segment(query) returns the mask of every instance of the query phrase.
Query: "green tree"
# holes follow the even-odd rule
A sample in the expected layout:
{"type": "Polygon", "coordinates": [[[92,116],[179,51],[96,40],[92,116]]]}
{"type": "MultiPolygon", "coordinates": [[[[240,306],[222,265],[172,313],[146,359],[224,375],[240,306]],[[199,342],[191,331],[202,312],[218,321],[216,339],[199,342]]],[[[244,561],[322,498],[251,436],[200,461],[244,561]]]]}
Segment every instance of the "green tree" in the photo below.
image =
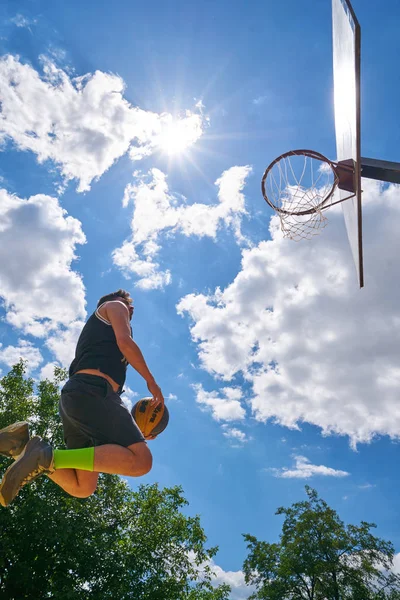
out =
{"type": "Polygon", "coordinates": [[[285,516],[279,543],[267,543],[249,535],[244,535],[249,553],[244,563],[245,583],[255,585],[257,591],[249,598],[253,600],[389,600],[400,599],[400,578],[391,571],[393,565],[394,549],[392,544],[372,535],[371,529],[377,526],[372,523],[362,522],[358,525],[344,525],[337,513],[320,498],[315,490],[305,486],[308,500],[296,503],[288,508],[280,507],[276,514],[285,516]]]}
{"type": "MultiPolygon", "coordinates": [[[[157,485],[141,485],[133,492],[119,476],[101,475],[97,492],[87,500],[70,497],[44,475],[25,487],[9,507],[0,510],[0,599],[13,600],[87,600],[226,600],[229,596],[229,587],[224,585],[214,588],[211,583],[213,574],[208,562],[216,555],[217,548],[205,548],[206,538],[198,516],[188,517],[181,511],[187,504],[180,487],[159,489],[157,485]]],[[[25,366],[22,361],[0,380],[0,428],[18,420],[29,420],[33,433],[41,435],[59,448],[63,445],[61,425],[58,414],[58,385],[65,377],[65,371],[55,370],[55,382],[41,381],[35,390],[34,381],[25,377],[25,366]]],[[[4,471],[10,461],[0,456],[0,472],[4,471]]]]}

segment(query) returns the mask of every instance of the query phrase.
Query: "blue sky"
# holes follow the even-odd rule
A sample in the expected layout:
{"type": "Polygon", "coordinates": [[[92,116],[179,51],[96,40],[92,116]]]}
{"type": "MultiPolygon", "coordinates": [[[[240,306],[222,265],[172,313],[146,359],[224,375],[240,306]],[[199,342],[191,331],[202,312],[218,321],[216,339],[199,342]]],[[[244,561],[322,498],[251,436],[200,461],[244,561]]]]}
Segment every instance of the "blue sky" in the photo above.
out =
{"type": "MultiPolygon", "coordinates": [[[[0,138],[1,298],[0,367],[3,373],[21,356],[28,358],[34,378],[49,376],[53,364],[70,365],[78,332],[100,296],[121,286],[131,290],[135,300],[134,335],[167,399],[171,414],[169,430],[153,444],[154,468],[142,481],[182,485],[190,504],[187,512],[200,515],[211,545],[220,545],[215,567],[219,578],[233,585],[232,600],[247,598],[240,569],[247,552],[240,534],[248,533],[276,542],[282,525],[275,508],[304,498],[304,484],[314,486],[346,522],[375,521],[378,534],[393,541],[400,554],[398,492],[400,413],[398,408],[400,295],[396,285],[400,189],[364,180],[365,289],[359,291],[340,209],[330,210],[328,227],[310,242],[299,244],[282,239],[276,219],[260,195],[260,179],[265,168],[280,152],[307,146],[335,159],[332,89],[331,2],[178,2],[50,3],[34,0],[0,6],[0,138]]],[[[392,72],[400,49],[396,26],[399,10],[394,0],[384,2],[384,8],[353,1],[362,29],[362,155],[398,161],[398,84],[392,72]]],[[[144,382],[131,369],[127,381],[127,403],[147,394],[144,382]]]]}

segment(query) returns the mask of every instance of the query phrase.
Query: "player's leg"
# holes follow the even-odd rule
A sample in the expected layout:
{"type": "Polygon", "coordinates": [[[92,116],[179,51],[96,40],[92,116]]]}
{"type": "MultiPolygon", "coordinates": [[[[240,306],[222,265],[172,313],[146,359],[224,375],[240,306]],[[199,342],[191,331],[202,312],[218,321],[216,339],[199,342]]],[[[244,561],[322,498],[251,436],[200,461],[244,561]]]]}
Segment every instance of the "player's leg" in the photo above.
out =
{"type": "Polygon", "coordinates": [[[71,468],[59,469],[48,475],[49,478],[66,492],[72,496],[80,498],[84,498],[88,497],[94,493],[97,487],[99,473],[79,470],[71,468]]]}
{"type": "MultiPolygon", "coordinates": [[[[145,442],[139,442],[126,448],[116,445],[108,444],[96,447],[94,449],[93,472],[80,469],[72,466],[77,464],[72,454],[68,455],[68,451],[57,451],[56,455],[64,454],[62,460],[64,464],[69,464],[70,468],[62,468],[56,469],[52,474],[47,475],[51,479],[68,493],[74,496],[81,497],[86,497],[92,494],[96,490],[98,475],[100,472],[105,473],[136,477],[141,476],[149,472],[152,466],[152,455],[145,442]]],[[[55,463],[57,467],[57,459],[55,463]]]]}
{"type": "MultiPolygon", "coordinates": [[[[78,374],[64,386],[60,401],[60,413],[63,423],[65,441],[68,449],[78,449],[76,453],[88,453],[87,447],[95,446],[92,471],[129,476],[139,476],[148,472],[152,465],[152,456],[142,434],[128,409],[124,406],[119,395],[114,392],[109,384],[105,379],[91,375],[78,374]]],[[[80,469],[73,454],[63,451],[56,451],[55,460],[56,468],[64,466],[80,469]],[[72,458],[72,464],[68,462],[72,458]]],[[[86,460],[92,460],[92,456],[86,455],[86,460]]],[[[85,464],[81,470],[90,470],[85,464]]]]}
{"type": "Polygon", "coordinates": [[[126,448],[118,445],[111,445],[109,444],[96,447],[94,457],[94,470],[105,473],[136,477],[144,475],[150,471],[152,467],[152,455],[148,447],[146,442],[139,442],[131,445],[126,448]]]}
{"type": "Polygon", "coordinates": [[[86,497],[96,490],[98,472],[135,476],[143,475],[151,469],[152,457],[141,433],[128,410],[124,407],[119,396],[115,394],[106,380],[92,375],[76,375],[64,386],[60,401],[60,412],[63,423],[65,440],[68,450],[53,450],[48,444],[39,438],[32,438],[28,443],[24,453],[6,472],[0,485],[0,503],[7,506],[17,494],[21,487],[39,475],[46,473],[67,492],[77,497],[86,497]]]}
{"type": "Polygon", "coordinates": [[[55,450],[38,436],[34,436],[27,444],[24,451],[14,463],[6,471],[0,484],[0,505],[8,506],[23,486],[42,474],[47,474],[51,479],[68,493],[77,497],[88,497],[96,490],[99,472],[129,476],[142,476],[151,469],[152,463],[151,454],[145,442],[136,443],[127,448],[111,444],[96,447],[70,450],[55,450]]]}

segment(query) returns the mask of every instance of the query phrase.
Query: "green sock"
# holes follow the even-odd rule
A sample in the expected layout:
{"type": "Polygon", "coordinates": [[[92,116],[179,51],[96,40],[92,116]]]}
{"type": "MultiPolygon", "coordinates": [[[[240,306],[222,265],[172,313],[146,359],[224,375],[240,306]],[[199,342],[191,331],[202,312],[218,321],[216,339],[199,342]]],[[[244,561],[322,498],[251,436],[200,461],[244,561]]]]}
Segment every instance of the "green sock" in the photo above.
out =
{"type": "Polygon", "coordinates": [[[71,468],[89,471],[94,471],[94,454],[95,448],[93,447],[88,448],[65,450],[59,450],[55,449],[53,457],[54,461],[54,468],[57,469],[71,468]]]}

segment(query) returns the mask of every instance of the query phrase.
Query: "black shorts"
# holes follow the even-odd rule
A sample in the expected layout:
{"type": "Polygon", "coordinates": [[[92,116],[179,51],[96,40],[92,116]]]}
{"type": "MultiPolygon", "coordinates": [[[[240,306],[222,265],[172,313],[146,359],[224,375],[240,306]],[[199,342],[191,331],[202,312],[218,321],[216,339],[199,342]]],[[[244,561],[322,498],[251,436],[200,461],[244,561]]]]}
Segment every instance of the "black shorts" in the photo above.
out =
{"type": "Polygon", "coordinates": [[[100,376],[85,374],[76,374],[71,377],[62,388],[59,406],[60,413],[63,425],[65,443],[68,449],[73,449],[104,445],[105,444],[115,444],[126,447],[132,444],[145,441],[142,434],[128,409],[124,406],[119,395],[115,393],[106,379],[100,376]]]}

